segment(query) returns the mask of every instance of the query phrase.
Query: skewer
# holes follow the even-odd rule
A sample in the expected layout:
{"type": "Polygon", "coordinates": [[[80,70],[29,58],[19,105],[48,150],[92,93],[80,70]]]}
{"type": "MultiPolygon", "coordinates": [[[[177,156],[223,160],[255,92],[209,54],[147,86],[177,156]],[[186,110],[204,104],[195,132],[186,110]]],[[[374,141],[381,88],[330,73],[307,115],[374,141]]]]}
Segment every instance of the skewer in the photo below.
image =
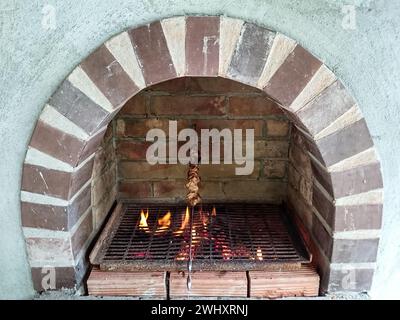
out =
{"type": "Polygon", "coordinates": [[[198,152],[197,148],[193,148],[191,152],[191,157],[189,165],[188,176],[187,175],[188,181],[186,185],[188,192],[186,198],[188,203],[191,207],[190,224],[189,254],[187,268],[188,272],[187,281],[188,296],[191,289],[192,283],[192,277],[193,251],[192,244],[193,246],[193,228],[195,207],[201,200],[199,192],[199,185],[200,181],[198,159],[198,152]]]}
{"type": "Polygon", "coordinates": [[[190,233],[189,252],[188,265],[187,267],[188,271],[187,284],[187,288],[190,292],[191,288],[192,282],[192,276],[191,278],[193,260],[192,253],[193,231],[192,233],[193,228],[194,212],[194,206],[191,207],[190,226],[190,233]]]}

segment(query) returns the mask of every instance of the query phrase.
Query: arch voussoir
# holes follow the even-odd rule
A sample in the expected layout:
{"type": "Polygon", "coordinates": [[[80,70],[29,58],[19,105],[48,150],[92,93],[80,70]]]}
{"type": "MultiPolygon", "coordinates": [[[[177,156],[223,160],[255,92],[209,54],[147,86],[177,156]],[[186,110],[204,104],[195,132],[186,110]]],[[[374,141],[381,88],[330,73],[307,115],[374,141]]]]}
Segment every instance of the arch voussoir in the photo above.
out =
{"type": "Polygon", "coordinates": [[[139,87],[132,80],[120,64],[104,44],[81,63],[81,67],[107,100],[111,103],[113,110],[120,107],[133,95],[139,91],[139,87]]]}
{"type": "Polygon", "coordinates": [[[148,86],[171,79],[176,78],[177,74],[170,54],[161,23],[159,21],[134,29],[128,31],[133,47],[136,56],[142,72],[147,87],[148,86]]]}

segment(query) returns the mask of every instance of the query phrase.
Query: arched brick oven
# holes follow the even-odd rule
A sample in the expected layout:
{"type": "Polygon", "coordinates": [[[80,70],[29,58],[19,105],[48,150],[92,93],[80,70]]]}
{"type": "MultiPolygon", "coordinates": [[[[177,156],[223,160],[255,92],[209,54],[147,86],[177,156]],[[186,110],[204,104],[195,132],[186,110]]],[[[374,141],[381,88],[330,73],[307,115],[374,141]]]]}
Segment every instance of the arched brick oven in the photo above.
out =
{"type": "Polygon", "coordinates": [[[144,88],[168,80],[181,77],[220,77],[233,80],[262,90],[282,108],[294,125],[294,141],[306,149],[312,172],[312,190],[309,204],[300,201],[295,192],[289,194],[287,201],[316,247],[316,260],[322,276],[322,288],[327,291],[345,291],[349,288],[343,286],[344,279],[351,276],[356,285],[349,290],[362,291],[369,289],[374,271],[382,212],[382,181],[379,161],[365,121],[357,104],[343,85],[325,65],[293,40],[281,34],[237,19],[209,16],[170,18],[126,31],[107,41],[76,67],[45,105],[32,135],[24,165],[21,196],[23,229],[35,287],[41,289],[42,267],[56,267],[58,287],[72,287],[80,282],[87,268],[87,249],[101,223],[93,217],[91,205],[91,179],[95,153],[104,135],[108,124],[129,99],[144,88]]]}

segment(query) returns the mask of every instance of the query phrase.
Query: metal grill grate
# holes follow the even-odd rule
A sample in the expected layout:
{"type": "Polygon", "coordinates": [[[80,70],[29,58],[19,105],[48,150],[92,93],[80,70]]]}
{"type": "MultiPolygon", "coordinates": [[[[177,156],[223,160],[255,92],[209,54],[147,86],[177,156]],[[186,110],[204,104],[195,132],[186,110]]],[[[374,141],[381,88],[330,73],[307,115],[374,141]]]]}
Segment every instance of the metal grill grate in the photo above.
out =
{"type": "Polygon", "coordinates": [[[193,270],[263,270],[275,267],[297,268],[302,263],[310,261],[307,252],[286,218],[286,214],[281,206],[268,204],[219,204],[211,205],[203,204],[194,211],[192,231],[189,223],[183,228],[186,210],[186,205],[148,204],[138,204],[126,203],[121,211],[119,219],[115,219],[106,243],[100,253],[99,263],[101,268],[107,270],[122,270],[136,271],[143,270],[162,271],[182,270],[186,269],[190,246],[190,236],[192,232],[192,244],[193,270]],[[140,210],[148,211],[147,228],[140,225],[140,210]],[[158,222],[167,212],[171,213],[170,225],[163,227],[158,222]],[[216,215],[212,214],[215,207],[216,215]]]}

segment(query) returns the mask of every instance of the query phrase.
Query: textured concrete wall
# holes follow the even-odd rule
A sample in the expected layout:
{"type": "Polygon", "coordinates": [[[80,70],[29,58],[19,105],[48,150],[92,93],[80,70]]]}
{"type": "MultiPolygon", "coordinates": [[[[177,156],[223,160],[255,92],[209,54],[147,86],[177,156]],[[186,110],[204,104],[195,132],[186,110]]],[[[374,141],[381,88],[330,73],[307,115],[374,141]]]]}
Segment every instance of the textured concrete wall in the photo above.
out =
{"type": "Polygon", "coordinates": [[[2,193],[0,200],[0,264],[2,268],[0,275],[0,298],[29,298],[33,293],[21,230],[19,195],[22,164],[29,139],[38,116],[45,102],[61,82],[82,59],[107,39],[125,29],[168,16],[187,14],[223,14],[234,17],[238,17],[281,32],[293,38],[327,64],[353,93],[363,111],[382,161],[385,187],[384,226],[377,272],[371,293],[373,297],[394,297],[400,285],[400,245],[398,239],[400,224],[400,198],[397,191],[400,181],[398,164],[400,160],[399,123],[400,115],[397,109],[400,98],[400,59],[399,55],[400,5],[399,1],[385,0],[245,0],[240,1],[224,0],[135,0],[96,1],[58,0],[41,1],[5,0],[0,2],[0,68],[1,72],[0,101],[0,157],[0,189],[2,193]],[[344,30],[342,26],[344,4],[356,4],[356,30],[344,30]],[[48,30],[42,25],[52,26],[45,17],[52,14],[53,6],[56,20],[55,29],[48,30]]]}

